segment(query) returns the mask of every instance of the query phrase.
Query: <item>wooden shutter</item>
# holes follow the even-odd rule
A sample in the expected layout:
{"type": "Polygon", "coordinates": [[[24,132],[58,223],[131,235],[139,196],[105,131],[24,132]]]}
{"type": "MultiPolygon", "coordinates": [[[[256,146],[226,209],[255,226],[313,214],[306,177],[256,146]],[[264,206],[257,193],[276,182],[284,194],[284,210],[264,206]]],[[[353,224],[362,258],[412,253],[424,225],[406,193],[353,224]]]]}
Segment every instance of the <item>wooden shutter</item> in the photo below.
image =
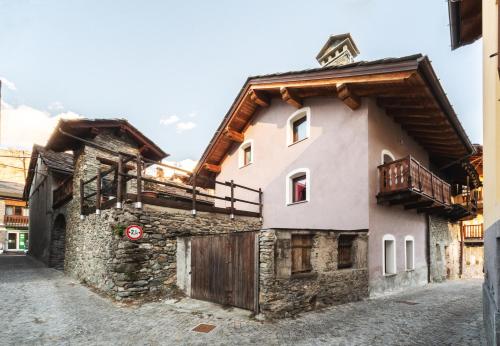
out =
{"type": "Polygon", "coordinates": [[[312,242],[312,235],[292,235],[292,274],[296,273],[309,272],[312,270],[311,262],[310,260],[311,256],[312,242]]]}

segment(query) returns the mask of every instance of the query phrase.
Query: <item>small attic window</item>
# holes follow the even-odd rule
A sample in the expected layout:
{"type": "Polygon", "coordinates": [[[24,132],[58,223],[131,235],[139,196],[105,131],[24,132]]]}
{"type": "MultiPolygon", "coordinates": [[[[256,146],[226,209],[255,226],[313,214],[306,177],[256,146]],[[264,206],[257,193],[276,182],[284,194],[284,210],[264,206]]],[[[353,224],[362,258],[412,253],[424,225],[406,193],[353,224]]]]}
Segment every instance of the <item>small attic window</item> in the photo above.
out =
{"type": "Polygon", "coordinates": [[[310,136],[310,107],[304,107],[295,112],[288,118],[287,125],[287,145],[289,146],[298,142],[302,141],[306,139],[310,136]]]}

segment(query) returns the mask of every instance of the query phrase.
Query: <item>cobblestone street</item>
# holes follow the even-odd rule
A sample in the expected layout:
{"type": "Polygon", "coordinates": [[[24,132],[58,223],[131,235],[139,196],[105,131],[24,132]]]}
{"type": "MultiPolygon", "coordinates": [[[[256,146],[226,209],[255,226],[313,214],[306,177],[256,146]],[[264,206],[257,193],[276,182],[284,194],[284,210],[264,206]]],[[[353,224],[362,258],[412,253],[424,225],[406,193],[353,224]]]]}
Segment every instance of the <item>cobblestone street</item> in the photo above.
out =
{"type": "Polygon", "coordinates": [[[0,335],[0,345],[38,344],[141,345],[209,344],[226,345],[244,344],[266,345],[483,345],[484,333],[482,327],[481,296],[481,284],[480,280],[458,281],[430,285],[398,294],[339,306],[315,312],[305,313],[296,318],[270,322],[259,322],[236,310],[228,310],[212,306],[201,311],[175,308],[175,304],[164,302],[146,304],[140,307],[121,307],[101,297],[75,281],[52,269],[46,268],[29,257],[1,255],[0,260],[0,295],[2,299],[0,335]],[[214,324],[216,328],[208,333],[198,333],[191,330],[200,323],[214,324]]]}

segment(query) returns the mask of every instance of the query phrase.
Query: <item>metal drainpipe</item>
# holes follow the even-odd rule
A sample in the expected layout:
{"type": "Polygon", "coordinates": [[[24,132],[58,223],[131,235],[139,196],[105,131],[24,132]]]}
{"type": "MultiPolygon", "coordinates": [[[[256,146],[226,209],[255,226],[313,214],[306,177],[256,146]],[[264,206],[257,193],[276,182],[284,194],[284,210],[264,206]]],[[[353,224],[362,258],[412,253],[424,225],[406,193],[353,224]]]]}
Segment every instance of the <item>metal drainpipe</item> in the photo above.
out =
{"type": "Polygon", "coordinates": [[[427,215],[426,222],[426,252],[427,272],[427,280],[429,284],[431,282],[430,277],[431,279],[431,272],[430,253],[430,217],[431,216],[427,215]]]}

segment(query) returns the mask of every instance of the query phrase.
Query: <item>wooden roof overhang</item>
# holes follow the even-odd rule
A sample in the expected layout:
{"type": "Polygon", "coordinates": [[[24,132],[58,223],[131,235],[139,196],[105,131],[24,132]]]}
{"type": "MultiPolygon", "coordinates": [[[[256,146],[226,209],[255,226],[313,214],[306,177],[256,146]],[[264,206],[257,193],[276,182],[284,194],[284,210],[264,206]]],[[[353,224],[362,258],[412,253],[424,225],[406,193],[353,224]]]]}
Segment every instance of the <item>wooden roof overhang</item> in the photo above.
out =
{"type": "Polygon", "coordinates": [[[128,135],[133,141],[137,143],[141,153],[145,158],[156,161],[160,161],[169,155],[160,148],[152,141],[133,126],[126,119],[61,119],[47,143],[46,148],[57,152],[75,149],[82,144],[75,139],[64,135],[58,130],[60,129],[75,136],[86,139],[95,137],[101,129],[108,129],[115,130],[128,135]]]}
{"type": "Polygon", "coordinates": [[[249,78],[246,82],[206,149],[195,170],[197,175],[212,178],[221,170],[220,166],[234,142],[241,143],[244,139],[244,132],[255,112],[260,108],[269,106],[271,98],[279,98],[297,108],[301,107],[304,99],[319,96],[340,98],[348,107],[354,110],[360,106],[363,97],[371,97],[376,99],[379,106],[385,109],[388,115],[401,125],[403,129],[429,152],[434,162],[438,165],[448,164],[472,154],[474,150],[440,84],[427,57],[420,55],[415,55],[404,58],[355,63],[339,67],[324,68],[249,78]]]}
{"type": "Polygon", "coordinates": [[[482,0],[448,0],[449,17],[450,25],[451,47],[453,49],[472,43],[482,36],[482,0]]]}

